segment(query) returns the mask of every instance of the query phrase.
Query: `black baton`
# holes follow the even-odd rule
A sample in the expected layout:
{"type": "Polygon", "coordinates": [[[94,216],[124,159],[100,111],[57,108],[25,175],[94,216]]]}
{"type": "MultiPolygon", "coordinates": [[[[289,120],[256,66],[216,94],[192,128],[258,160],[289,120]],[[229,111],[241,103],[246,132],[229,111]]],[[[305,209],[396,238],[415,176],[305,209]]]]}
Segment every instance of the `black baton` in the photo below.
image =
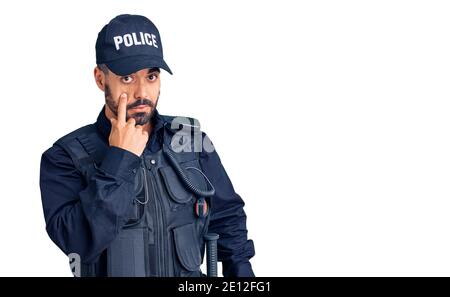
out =
{"type": "Polygon", "coordinates": [[[207,264],[207,276],[210,277],[216,277],[218,276],[217,267],[217,240],[219,239],[219,235],[215,233],[209,233],[204,236],[204,238],[206,242],[207,264]]]}

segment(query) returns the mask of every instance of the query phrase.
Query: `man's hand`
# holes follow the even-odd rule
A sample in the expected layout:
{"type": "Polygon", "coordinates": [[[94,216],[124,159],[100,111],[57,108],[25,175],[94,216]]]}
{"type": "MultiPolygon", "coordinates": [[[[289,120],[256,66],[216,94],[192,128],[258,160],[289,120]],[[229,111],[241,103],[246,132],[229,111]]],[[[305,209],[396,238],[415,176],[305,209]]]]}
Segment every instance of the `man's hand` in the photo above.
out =
{"type": "Polygon", "coordinates": [[[143,130],[142,125],[136,125],[136,122],[134,118],[130,118],[127,122],[126,118],[127,94],[122,94],[119,99],[118,112],[117,119],[112,118],[110,119],[112,127],[111,132],[109,138],[109,142],[110,146],[115,146],[129,151],[139,156],[140,156],[145,148],[148,138],[148,132],[143,130]]]}

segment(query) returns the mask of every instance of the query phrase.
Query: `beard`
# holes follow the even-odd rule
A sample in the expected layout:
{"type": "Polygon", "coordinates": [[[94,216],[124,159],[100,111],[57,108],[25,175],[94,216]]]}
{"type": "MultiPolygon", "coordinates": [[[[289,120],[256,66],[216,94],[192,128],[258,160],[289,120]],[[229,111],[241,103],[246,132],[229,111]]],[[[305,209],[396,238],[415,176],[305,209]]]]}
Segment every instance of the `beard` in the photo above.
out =
{"type": "MultiPolygon", "coordinates": [[[[149,99],[145,98],[141,98],[130,104],[126,108],[126,120],[127,122],[130,118],[134,118],[136,122],[136,125],[145,125],[151,121],[155,113],[156,108],[160,94],[159,90],[158,96],[155,103],[149,99]],[[141,105],[146,105],[151,107],[151,112],[137,112],[130,116],[128,113],[128,110],[141,105]]],[[[118,116],[118,104],[112,98],[111,92],[110,88],[108,84],[106,84],[104,94],[105,92],[105,101],[107,105],[116,117],[118,116]]]]}

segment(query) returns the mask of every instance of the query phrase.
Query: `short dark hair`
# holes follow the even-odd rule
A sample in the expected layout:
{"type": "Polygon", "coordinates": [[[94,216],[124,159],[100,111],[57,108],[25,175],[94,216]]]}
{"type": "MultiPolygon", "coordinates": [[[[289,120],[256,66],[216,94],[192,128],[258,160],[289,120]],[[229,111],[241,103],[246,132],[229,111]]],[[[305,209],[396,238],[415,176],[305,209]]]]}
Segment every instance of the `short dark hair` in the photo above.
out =
{"type": "Polygon", "coordinates": [[[97,64],[97,66],[103,73],[107,75],[109,72],[109,70],[107,66],[105,65],[107,64],[97,64]]]}

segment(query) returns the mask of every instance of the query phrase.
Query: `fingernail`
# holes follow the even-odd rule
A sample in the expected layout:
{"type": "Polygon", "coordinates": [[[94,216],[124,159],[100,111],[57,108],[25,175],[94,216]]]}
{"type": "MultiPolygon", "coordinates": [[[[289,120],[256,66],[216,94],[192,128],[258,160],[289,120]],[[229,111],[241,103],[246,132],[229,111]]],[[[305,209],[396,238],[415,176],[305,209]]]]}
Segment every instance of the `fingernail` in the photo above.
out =
{"type": "Polygon", "coordinates": [[[126,92],[125,94],[124,92],[121,96],[122,98],[126,98],[127,96],[126,92]]]}

